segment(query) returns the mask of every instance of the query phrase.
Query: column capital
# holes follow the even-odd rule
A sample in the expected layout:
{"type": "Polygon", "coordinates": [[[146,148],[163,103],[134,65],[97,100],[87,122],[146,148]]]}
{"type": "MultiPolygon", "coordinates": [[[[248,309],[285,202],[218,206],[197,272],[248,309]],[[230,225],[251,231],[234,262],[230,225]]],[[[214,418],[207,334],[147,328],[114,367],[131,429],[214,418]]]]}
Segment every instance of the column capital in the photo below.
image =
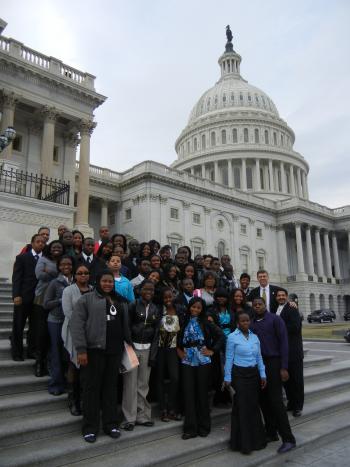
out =
{"type": "Polygon", "coordinates": [[[80,143],[80,139],[76,131],[70,130],[72,131],[65,131],[63,135],[65,144],[70,147],[76,149],[77,149],[77,147],[80,143]]]}
{"type": "Polygon", "coordinates": [[[18,96],[13,92],[9,92],[3,89],[2,92],[2,97],[1,99],[3,108],[14,110],[16,105],[18,101],[18,96]]]}
{"type": "Polygon", "coordinates": [[[210,214],[212,211],[212,209],[205,207],[204,206],[204,210],[205,214],[210,214]]]}
{"type": "Polygon", "coordinates": [[[190,208],[191,204],[187,202],[183,201],[182,200],[183,209],[188,210],[190,208]]]}
{"type": "Polygon", "coordinates": [[[45,106],[40,109],[39,114],[43,117],[45,122],[55,122],[57,118],[59,115],[59,111],[54,107],[45,106]]]}
{"type": "Polygon", "coordinates": [[[29,119],[27,122],[27,127],[30,133],[34,135],[40,135],[40,134],[42,130],[42,125],[38,120],[34,119],[29,119]]]}
{"type": "Polygon", "coordinates": [[[91,120],[80,120],[79,124],[79,128],[80,134],[81,136],[85,135],[90,137],[93,132],[93,131],[97,125],[97,123],[91,120]]]}
{"type": "Polygon", "coordinates": [[[321,228],[316,226],[314,228],[315,233],[318,232],[316,233],[320,233],[321,228]]]}

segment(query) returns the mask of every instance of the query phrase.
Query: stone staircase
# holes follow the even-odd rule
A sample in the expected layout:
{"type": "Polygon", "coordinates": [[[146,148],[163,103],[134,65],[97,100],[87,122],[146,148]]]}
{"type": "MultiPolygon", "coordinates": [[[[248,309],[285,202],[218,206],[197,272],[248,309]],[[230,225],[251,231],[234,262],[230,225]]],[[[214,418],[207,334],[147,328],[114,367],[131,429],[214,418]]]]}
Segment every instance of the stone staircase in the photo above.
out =
{"type": "Polygon", "coordinates": [[[33,361],[15,362],[11,360],[9,339],[12,310],[10,284],[0,283],[0,466],[61,466],[65,465],[84,466],[107,466],[124,465],[128,467],[145,466],[221,466],[225,465],[246,466],[280,466],[293,459],[298,451],[304,452],[350,433],[350,360],[333,362],[331,357],[315,356],[308,351],[304,362],[305,370],[305,408],[302,417],[291,421],[299,448],[284,456],[278,456],[275,452],[280,443],[272,443],[264,450],[245,456],[227,450],[229,434],[229,410],[215,408],[212,413],[213,428],[209,437],[183,441],[180,437],[182,430],[181,422],[163,423],[157,420],[153,428],[136,427],[131,433],[122,432],[121,438],[116,441],[101,434],[95,444],[84,443],[80,433],[80,417],[72,417],[67,410],[66,395],[55,397],[47,394],[47,378],[36,378],[33,374],[33,361]]]}

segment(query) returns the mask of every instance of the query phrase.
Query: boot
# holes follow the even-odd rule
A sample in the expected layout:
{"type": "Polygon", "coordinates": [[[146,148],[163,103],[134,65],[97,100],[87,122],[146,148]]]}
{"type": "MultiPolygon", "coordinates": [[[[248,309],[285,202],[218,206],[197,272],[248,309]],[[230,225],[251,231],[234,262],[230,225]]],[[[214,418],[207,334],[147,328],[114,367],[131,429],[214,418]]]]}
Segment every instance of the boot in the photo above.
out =
{"type": "Polygon", "coordinates": [[[79,392],[77,389],[77,385],[73,383],[69,383],[67,393],[68,391],[68,405],[71,415],[76,416],[82,415],[81,414],[80,401],[79,392]]]}

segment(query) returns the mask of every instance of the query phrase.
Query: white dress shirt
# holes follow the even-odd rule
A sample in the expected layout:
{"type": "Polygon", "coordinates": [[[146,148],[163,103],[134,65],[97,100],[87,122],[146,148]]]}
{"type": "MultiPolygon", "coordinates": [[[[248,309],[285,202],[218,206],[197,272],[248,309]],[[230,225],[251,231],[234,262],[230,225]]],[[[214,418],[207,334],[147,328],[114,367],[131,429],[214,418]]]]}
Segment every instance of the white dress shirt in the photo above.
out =
{"type": "Polygon", "coordinates": [[[83,251],[82,254],[82,255],[85,261],[87,262],[89,257],[90,259],[90,264],[93,260],[93,254],[89,255],[90,256],[86,255],[83,251]]]}
{"type": "Polygon", "coordinates": [[[280,316],[281,313],[285,305],[286,304],[281,304],[283,305],[279,305],[277,311],[276,310],[276,315],[280,316]]]}

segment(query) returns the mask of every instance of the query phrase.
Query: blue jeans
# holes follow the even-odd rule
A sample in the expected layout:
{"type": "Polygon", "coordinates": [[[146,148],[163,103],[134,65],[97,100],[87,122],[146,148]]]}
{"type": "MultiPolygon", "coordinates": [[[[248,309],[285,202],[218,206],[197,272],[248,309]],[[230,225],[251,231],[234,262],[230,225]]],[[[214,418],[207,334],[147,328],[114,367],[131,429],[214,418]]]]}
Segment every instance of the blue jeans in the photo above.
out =
{"type": "Polygon", "coordinates": [[[49,357],[50,363],[50,378],[48,388],[49,393],[52,393],[56,391],[64,392],[64,383],[63,360],[63,343],[61,335],[62,325],[63,323],[48,322],[48,328],[50,339],[50,353],[49,357]]]}

